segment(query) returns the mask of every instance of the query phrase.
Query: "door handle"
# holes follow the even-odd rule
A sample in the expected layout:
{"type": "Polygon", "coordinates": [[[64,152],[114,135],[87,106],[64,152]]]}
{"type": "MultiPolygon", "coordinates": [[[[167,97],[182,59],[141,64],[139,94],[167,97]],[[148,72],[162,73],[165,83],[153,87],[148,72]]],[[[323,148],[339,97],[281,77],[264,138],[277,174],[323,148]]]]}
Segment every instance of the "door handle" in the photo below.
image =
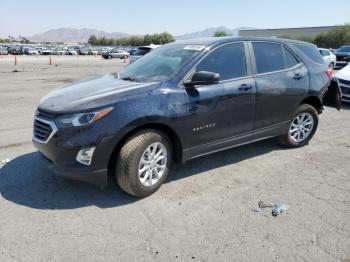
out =
{"type": "Polygon", "coordinates": [[[293,77],[293,79],[299,80],[303,78],[304,76],[304,74],[300,73],[296,73],[293,77]]]}
{"type": "Polygon", "coordinates": [[[243,84],[237,89],[240,91],[246,91],[252,88],[252,85],[244,84],[243,84]]]}

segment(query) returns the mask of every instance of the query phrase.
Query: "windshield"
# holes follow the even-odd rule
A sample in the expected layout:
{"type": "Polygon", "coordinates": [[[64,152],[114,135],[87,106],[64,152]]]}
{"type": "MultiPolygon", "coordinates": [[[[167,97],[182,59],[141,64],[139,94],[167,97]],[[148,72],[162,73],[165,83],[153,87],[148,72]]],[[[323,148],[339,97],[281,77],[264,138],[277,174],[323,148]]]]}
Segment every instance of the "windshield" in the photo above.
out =
{"type": "Polygon", "coordinates": [[[185,45],[180,45],[173,44],[157,48],[128,66],[119,73],[119,78],[132,81],[144,81],[148,82],[157,81],[163,81],[168,79],[174,74],[185,64],[197,55],[201,51],[198,49],[192,49],[185,45]]]}
{"type": "Polygon", "coordinates": [[[340,48],[336,51],[339,52],[350,52],[350,46],[345,46],[340,48]]]}

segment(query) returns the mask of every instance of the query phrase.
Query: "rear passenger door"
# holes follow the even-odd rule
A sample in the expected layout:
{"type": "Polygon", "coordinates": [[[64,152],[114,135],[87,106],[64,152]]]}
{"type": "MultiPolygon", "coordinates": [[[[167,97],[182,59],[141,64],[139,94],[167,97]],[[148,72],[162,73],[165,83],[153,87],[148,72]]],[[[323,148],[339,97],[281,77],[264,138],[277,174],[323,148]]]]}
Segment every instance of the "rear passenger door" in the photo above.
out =
{"type": "Polygon", "coordinates": [[[271,136],[280,134],[287,124],[290,117],[304,96],[308,93],[309,79],[307,70],[303,63],[285,46],[279,43],[267,42],[252,42],[251,45],[255,67],[254,78],[256,86],[256,99],[254,129],[254,139],[261,137],[271,136]]]}

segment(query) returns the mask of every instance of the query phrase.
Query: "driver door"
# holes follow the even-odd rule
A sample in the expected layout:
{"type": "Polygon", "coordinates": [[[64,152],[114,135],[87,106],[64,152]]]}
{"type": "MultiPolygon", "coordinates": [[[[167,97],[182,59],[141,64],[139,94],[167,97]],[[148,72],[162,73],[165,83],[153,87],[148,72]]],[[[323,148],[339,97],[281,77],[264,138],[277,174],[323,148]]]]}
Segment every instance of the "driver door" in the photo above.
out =
{"type": "Polygon", "coordinates": [[[221,76],[218,84],[198,86],[191,88],[186,88],[188,111],[187,126],[192,134],[188,139],[187,144],[191,147],[191,157],[198,156],[210,152],[234,146],[234,145],[250,141],[252,134],[254,115],[255,86],[254,81],[250,76],[250,70],[247,63],[245,43],[240,42],[223,45],[217,48],[212,51],[194,68],[194,72],[205,71],[217,73],[221,76]]]}

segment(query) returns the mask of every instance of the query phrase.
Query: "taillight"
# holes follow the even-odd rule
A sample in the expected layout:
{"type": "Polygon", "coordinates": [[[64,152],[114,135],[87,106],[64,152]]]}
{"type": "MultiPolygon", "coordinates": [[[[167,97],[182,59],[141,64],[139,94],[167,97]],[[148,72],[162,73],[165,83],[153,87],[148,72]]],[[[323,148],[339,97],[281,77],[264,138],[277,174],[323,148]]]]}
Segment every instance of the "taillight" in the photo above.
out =
{"type": "Polygon", "coordinates": [[[326,73],[327,77],[328,75],[329,80],[332,80],[334,73],[333,74],[333,69],[332,68],[328,68],[325,73],[326,73]]]}

